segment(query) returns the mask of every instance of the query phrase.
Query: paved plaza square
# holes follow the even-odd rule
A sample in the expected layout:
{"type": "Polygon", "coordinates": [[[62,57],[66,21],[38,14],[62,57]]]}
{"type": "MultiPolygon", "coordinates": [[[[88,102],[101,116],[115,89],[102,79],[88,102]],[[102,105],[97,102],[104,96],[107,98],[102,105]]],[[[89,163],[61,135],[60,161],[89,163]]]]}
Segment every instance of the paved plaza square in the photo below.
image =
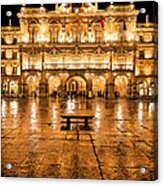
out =
{"type": "Polygon", "coordinates": [[[37,98],[30,98],[18,99],[4,98],[2,102],[2,176],[27,177],[67,178],[108,179],[124,179],[147,180],[154,180],[157,174],[156,167],[156,159],[157,145],[154,136],[157,132],[157,103],[146,101],[132,101],[124,99],[112,100],[105,100],[102,98],[97,98],[89,100],[84,98],[78,98],[73,100],[49,98],[45,99],[37,98]],[[62,130],[62,127],[66,124],[60,115],[65,112],[72,113],[77,112],[81,113],[86,112],[91,112],[96,116],[89,122],[90,130],[82,130],[82,124],[76,119],[71,126],[71,130],[62,130]],[[11,164],[12,167],[9,171],[6,167],[7,164],[11,164]],[[145,173],[141,173],[140,168],[145,168],[145,173]]]}

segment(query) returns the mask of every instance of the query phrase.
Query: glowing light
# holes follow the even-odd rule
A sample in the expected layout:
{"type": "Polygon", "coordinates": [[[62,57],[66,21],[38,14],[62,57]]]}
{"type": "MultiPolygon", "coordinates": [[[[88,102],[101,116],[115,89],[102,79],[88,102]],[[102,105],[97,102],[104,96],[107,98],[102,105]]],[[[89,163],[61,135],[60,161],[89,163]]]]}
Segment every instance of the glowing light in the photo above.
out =
{"type": "Polygon", "coordinates": [[[70,100],[70,98],[67,102],[67,109],[68,113],[73,113],[73,112],[75,109],[75,105],[76,101],[74,100],[70,100]]]}
{"type": "Polygon", "coordinates": [[[8,44],[12,44],[13,40],[13,37],[10,35],[9,35],[5,37],[5,42],[8,44]]]}
{"type": "Polygon", "coordinates": [[[75,13],[78,13],[79,11],[79,9],[75,9],[75,13]]]}
{"type": "Polygon", "coordinates": [[[59,40],[60,43],[63,43],[65,39],[65,33],[63,31],[60,35],[59,40]]]}
{"type": "Polygon", "coordinates": [[[7,110],[6,105],[6,100],[5,102],[2,98],[2,108],[1,106],[2,110],[2,118],[5,117],[6,117],[6,108],[7,110]]]}
{"type": "Polygon", "coordinates": [[[154,113],[155,109],[155,103],[149,103],[148,110],[148,111],[151,116],[151,113],[154,113]]]}
{"type": "Polygon", "coordinates": [[[143,124],[143,103],[141,101],[138,106],[138,118],[140,126],[143,124]]]}
{"type": "Polygon", "coordinates": [[[118,122],[120,125],[120,127],[123,123],[123,118],[122,105],[120,104],[118,105],[117,116],[118,122]]]}
{"type": "Polygon", "coordinates": [[[14,101],[10,102],[10,107],[12,116],[13,116],[15,119],[18,111],[18,102],[17,101],[14,101]]]}
{"type": "Polygon", "coordinates": [[[69,35],[68,39],[68,43],[72,43],[73,42],[73,38],[72,35],[69,35]]]}
{"type": "Polygon", "coordinates": [[[113,33],[111,39],[113,41],[119,40],[118,39],[118,33],[113,33]]]}
{"type": "Polygon", "coordinates": [[[57,113],[56,109],[57,111],[57,108],[55,104],[53,107],[53,118],[56,122],[57,113]]]}
{"type": "Polygon", "coordinates": [[[6,16],[11,17],[12,16],[12,12],[11,11],[7,11],[6,14],[6,16]]]}
{"type": "Polygon", "coordinates": [[[34,102],[32,103],[31,114],[31,119],[34,120],[36,119],[36,102],[34,102]]]}
{"type": "Polygon", "coordinates": [[[96,125],[95,130],[97,133],[99,131],[100,125],[101,123],[99,119],[96,119],[95,124],[96,125]]]}
{"type": "Polygon", "coordinates": [[[134,40],[134,34],[132,33],[127,33],[127,40],[130,41],[134,40]]]}
{"type": "Polygon", "coordinates": [[[30,116],[31,120],[31,130],[34,131],[37,129],[37,123],[36,110],[37,109],[36,102],[34,101],[32,102],[31,113],[31,118],[30,116]]]}
{"type": "Polygon", "coordinates": [[[29,36],[27,35],[23,35],[22,37],[22,41],[26,43],[30,42],[29,41],[29,36]]]}

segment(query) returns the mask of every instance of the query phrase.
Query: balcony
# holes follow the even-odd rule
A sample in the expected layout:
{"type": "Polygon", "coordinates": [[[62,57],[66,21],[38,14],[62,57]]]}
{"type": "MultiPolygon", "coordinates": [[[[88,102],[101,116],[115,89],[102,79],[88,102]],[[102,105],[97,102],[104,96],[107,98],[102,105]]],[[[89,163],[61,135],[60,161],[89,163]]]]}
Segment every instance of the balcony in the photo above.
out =
{"type": "Polygon", "coordinates": [[[41,65],[23,65],[22,68],[22,70],[40,70],[38,71],[42,70],[42,69],[41,65]]]}
{"type": "Polygon", "coordinates": [[[112,66],[112,70],[115,71],[132,71],[133,69],[133,65],[131,64],[113,64],[112,66]]]}
{"type": "Polygon", "coordinates": [[[73,70],[74,68],[74,70],[79,69],[83,69],[81,70],[86,69],[109,69],[109,64],[107,63],[90,63],[92,64],[86,63],[72,63],[60,64],[56,63],[58,64],[45,64],[44,69],[48,70],[61,69],[73,70]]]}

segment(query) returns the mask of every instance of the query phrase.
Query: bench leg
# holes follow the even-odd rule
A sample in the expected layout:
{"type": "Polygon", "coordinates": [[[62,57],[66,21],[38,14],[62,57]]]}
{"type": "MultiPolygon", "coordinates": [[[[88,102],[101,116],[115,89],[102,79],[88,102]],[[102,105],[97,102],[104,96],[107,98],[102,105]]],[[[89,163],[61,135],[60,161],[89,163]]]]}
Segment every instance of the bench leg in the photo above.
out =
{"type": "Polygon", "coordinates": [[[67,130],[70,130],[70,118],[67,118],[67,127],[66,125],[67,130]]]}
{"type": "Polygon", "coordinates": [[[85,128],[88,129],[88,118],[85,118],[85,128]]]}

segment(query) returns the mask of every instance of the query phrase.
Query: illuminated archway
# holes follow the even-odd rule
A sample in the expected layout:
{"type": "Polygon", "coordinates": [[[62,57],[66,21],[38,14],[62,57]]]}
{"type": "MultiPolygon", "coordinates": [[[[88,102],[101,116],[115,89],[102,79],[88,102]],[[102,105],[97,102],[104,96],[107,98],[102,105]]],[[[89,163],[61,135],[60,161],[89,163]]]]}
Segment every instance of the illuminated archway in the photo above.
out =
{"type": "Polygon", "coordinates": [[[99,95],[103,95],[105,91],[105,84],[106,82],[104,77],[102,76],[95,76],[92,81],[92,85],[93,85],[92,89],[94,93],[96,96],[99,95]]]}
{"type": "Polygon", "coordinates": [[[13,95],[17,95],[18,93],[18,82],[16,81],[11,81],[10,84],[9,88],[10,87],[9,93],[13,95]]]}
{"type": "Polygon", "coordinates": [[[29,75],[27,79],[28,91],[28,95],[31,96],[33,92],[36,92],[38,95],[39,91],[39,80],[37,76],[35,75],[30,75],[30,77],[29,75]]]}
{"type": "Polygon", "coordinates": [[[139,95],[140,97],[145,96],[149,95],[148,94],[148,85],[146,81],[140,81],[138,85],[139,89],[139,95]]]}
{"type": "Polygon", "coordinates": [[[118,75],[115,79],[114,83],[115,87],[114,85],[114,91],[117,92],[118,92],[119,96],[122,97],[126,97],[127,95],[127,90],[128,80],[126,76],[124,75],[118,75]]]}
{"type": "Polygon", "coordinates": [[[57,76],[50,76],[48,80],[48,83],[49,87],[48,85],[49,89],[49,94],[51,94],[55,91],[58,91],[61,84],[61,79],[57,76]]]}
{"type": "Polygon", "coordinates": [[[9,93],[9,82],[5,81],[2,81],[1,84],[1,89],[2,93],[1,91],[2,95],[5,94],[9,93]]]}
{"type": "Polygon", "coordinates": [[[83,77],[79,76],[73,76],[69,78],[68,78],[66,82],[66,91],[69,92],[75,92],[79,94],[82,93],[86,93],[86,81],[83,77]]]}

